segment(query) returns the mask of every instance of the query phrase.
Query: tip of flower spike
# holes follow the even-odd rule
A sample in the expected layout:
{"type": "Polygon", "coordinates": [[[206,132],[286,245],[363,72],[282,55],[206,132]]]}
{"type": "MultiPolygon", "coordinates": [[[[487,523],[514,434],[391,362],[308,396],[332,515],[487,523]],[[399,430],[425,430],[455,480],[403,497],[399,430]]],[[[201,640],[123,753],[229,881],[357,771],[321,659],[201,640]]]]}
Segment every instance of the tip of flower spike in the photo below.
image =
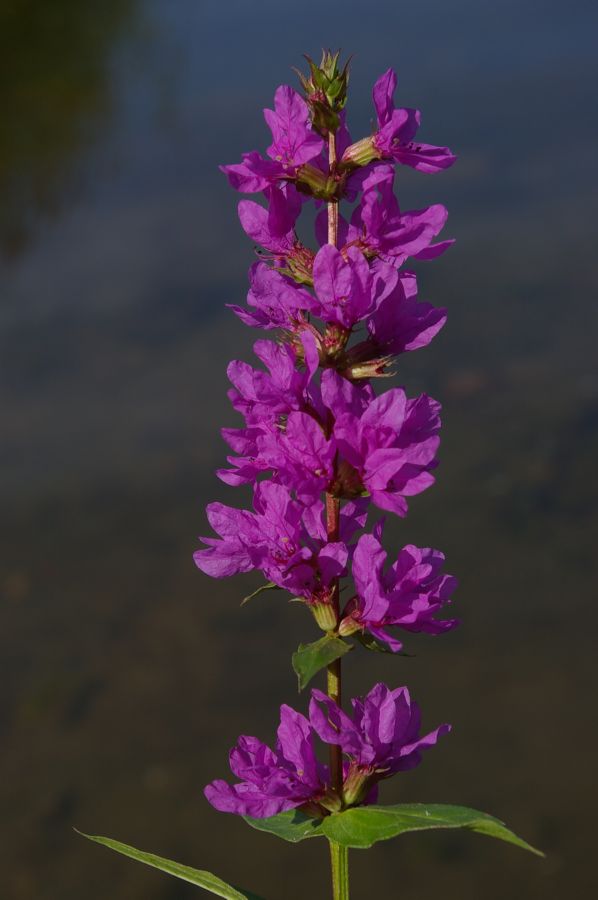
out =
{"type": "Polygon", "coordinates": [[[320,64],[316,65],[309,55],[303,54],[309,66],[309,74],[305,74],[295,68],[309,108],[313,127],[324,137],[330,132],[335,132],[338,128],[340,123],[339,114],[346,104],[350,58],[346,62],[341,70],[339,66],[340,50],[333,53],[330,49],[323,49],[320,64]]]}

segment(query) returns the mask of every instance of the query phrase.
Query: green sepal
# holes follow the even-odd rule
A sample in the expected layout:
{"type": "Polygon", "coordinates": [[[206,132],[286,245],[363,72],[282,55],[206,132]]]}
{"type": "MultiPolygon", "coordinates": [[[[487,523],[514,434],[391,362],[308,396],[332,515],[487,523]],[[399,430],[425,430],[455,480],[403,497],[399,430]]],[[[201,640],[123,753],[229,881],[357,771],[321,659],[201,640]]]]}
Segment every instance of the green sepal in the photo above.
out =
{"type": "Polygon", "coordinates": [[[270,833],[282,839],[292,843],[296,843],[305,839],[324,836],[321,825],[323,820],[306,816],[298,810],[292,810],[267,818],[256,818],[244,816],[245,821],[253,828],[260,831],[270,833]]]}
{"type": "Polygon", "coordinates": [[[403,651],[394,652],[388,646],[374,638],[370,634],[362,632],[355,632],[350,636],[357,640],[360,644],[368,650],[375,652],[382,653],[411,658],[414,655],[403,651]]]}
{"type": "Polygon", "coordinates": [[[243,606],[249,601],[256,596],[263,592],[275,589],[280,589],[278,585],[277,585],[272,582],[268,582],[259,587],[254,591],[250,594],[243,598],[241,602],[241,606],[243,606]]]}
{"type": "Polygon", "coordinates": [[[466,807],[441,804],[401,804],[390,806],[380,806],[376,805],[351,808],[342,812],[333,814],[323,819],[321,828],[326,837],[344,846],[354,848],[368,848],[380,841],[389,839],[406,832],[433,829],[445,829],[464,828],[508,842],[542,857],[544,854],[513,833],[499,820],[487,814],[466,807]]]}
{"type": "Polygon", "coordinates": [[[343,656],[354,647],[338,636],[326,634],[319,640],[309,644],[300,644],[297,650],[292,654],[292,666],[298,677],[299,692],[305,688],[315,674],[337,659],[343,656]]]}
{"type": "Polygon", "coordinates": [[[109,838],[86,834],[75,829],[82,836],[132,859],[171,875],[179,879],[200,887],[206,891],[226,900],[264,900],[260,896],[246,890],[238,888],[228,884],[209,872],[195,869],[150,853],[145,852],[109,838]]]}

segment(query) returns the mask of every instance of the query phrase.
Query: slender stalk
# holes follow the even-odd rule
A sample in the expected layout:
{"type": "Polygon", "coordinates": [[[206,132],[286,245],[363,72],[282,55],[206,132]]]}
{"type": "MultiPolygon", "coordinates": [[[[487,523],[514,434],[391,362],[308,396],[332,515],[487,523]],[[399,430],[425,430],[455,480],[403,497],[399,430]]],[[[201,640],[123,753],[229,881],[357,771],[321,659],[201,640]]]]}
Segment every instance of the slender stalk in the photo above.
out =
{"type": "MultiPolygon", "coordinates": [[[[330,850],[333,900],[349,900],[348,848],[331,841],[330,850]]],[[[326,493],[326,524],[328,541],[333,542],[339,540],[340,512],[340,500],[329,493],[326,493]]],[[[327,693],[340,707],[342,700],[341,660],[337,659],[327,667],[327,693]]],[[[332,786],[341,797],[343,784],[342,755],[340,746],[330,744],[330,772],[332,786]]],[[[338,203],[332,200],[328,205],[328,242],[336,247],[338,240],[338,203]]],[[[329,164],[331,173],[336,162],[336,138],[334,133],[330,132],[328,137],[329,155],[329,164]]],[[[338,618],[340,603],[338,578],[333,587],[332,602],[338,618]]]]}
{"type": "Polygon", "coordinates": [[[332,880],[333,900],[349,900],[349,880],[348,857],[348,848],[334,842],[330,841],[330,851],[332,880]]]}
{"type": "MultiPolygon", "coordinates": [[[[326,497],[326,512],[327,534],[328,541],[333,542],[338,541],[339,535],[340,513],[340,500],[327,492],[326,497]]],[[[341,659],[336,659],[327,668],[327,693],[340,707],[342,700],[341,659]]],[[[330,745],[330,769],[332,785],[340,797],[343,782],[342,761],[342,753],[339,745],[330,745]]],[[[339,583],[337,578],[334,584],[333,589],[332,603],[338,618],[340,601],[339,594],[339,583]]]]}
{"type": "MultiPolygon", "coordinates": [[[[340,507],[340,500],[327,492],[326,497],[326,515],[327,537],[330,542],[338,541],[339,537],[340,507]]],[[[327,693],[340,706],[342,697],[341,688],[341,662],[340,658],[329,665],[327,671],[327,693]]],[[[330,745],[330,768],[332,785],[340,795],[342,788],[342,759],[341,748],[336,745],[330,745]]],[[[328,242],[336,247],[338,239],[338,205],[336,201],[330,201],[327,206],[328,216],[328,242]]],[[[336,138],[334,132],[328,134],[329,164],[331,172],[336,162],[336,138]]],[[[334,584],[332,602],[338,616],[339,610],[339,585],[338,578],[334,584]]]]}
{"type": "MultiPolygon", "coordinates": [[[[327,207],[328,211],[328,243],[332,244],[336,247],[338,238],[338,202],[335,200],[328,203],[327,207]]],[[[328,136],[329,160],[329,165],[331,173],[336,163],[336,137],[334,133],[330,132],[328,136]]]]}

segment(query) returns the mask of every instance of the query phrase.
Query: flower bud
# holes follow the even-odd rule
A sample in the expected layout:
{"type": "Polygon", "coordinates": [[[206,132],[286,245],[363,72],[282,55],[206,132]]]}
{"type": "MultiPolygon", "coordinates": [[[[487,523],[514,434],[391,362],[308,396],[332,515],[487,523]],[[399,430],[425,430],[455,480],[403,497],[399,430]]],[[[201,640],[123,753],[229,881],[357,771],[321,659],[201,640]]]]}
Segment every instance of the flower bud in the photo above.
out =
{"type": "Polygon", "coordinates": [[[352,806],[363,802],[370,790],[373,784],[372,771],[369,767],[361,767],[353,763],[350,767],[347,776],[344,781],[343,788],[343,798],[345,806],[352,806]]]}
{"type": "Polygon", "coordinates": [[[305,56],[310,70],[309,77],[296,70],[298,76],[305,93],[305,98],[310,110],[313,128],[325,137],[330,132],[334,132],[338,129],[340,122],[338,113],[342,110],[346,103],[349,77],[349,60],[341,71],[338,66],[340,50],[333,54],[330,50],[323,50],[322,59],[318,67],[309,56],[305,56]]]}
{"type": "Polygon", "coordinates": [[[363,379],[377,377],[391,377],[396,373],[392,371],[385,371],[393,360],[392,355],[371,360],[366,361],[349,366],[340,373],[345,377],[353,381],[363,379]]]}
{"type": "Polygon", "coordinates": [[[318,601],[309,605],[313,615],[319,627],[326,632],[334,631],[338,623],[338,614],[332,602],[328,601],[318,601]]]}
{"type": "Polygon", "coordinates": [[[345,151],[341,160],[341,167],[353,168],[366,165],[376,159],[381,159],[382,155],[375,145],[374,136],[362,139],[351,145],[345,151]]]}
{"type": "Polygon", "coordinates": [[[338,628],[338,634],[343,637],[349,636],[362,629],[362,626],[351,616],[345,616],[341,621],[338,628]]]}

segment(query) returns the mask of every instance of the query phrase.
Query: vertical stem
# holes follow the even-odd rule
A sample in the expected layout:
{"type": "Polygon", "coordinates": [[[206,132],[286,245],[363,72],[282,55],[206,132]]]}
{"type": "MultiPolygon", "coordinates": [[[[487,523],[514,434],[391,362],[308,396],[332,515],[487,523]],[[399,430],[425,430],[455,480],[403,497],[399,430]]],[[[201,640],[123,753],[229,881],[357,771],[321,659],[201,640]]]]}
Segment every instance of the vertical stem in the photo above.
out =
{"type": "MultiPolygon", "coordinates": [[[[338,202],[335,199],[327,204],[328,212],[328,243],[336,246],[338,238],[338,202]]],[[[331,131],[328,136],[329,160],[329,166],[331,174],[336,162],[336,135],[331,131]]]]}
{"type": "MultiPolygon", "coordinates": [[[[333,900],[349,900],[348,849],[330,840],[330,851],[333,900]]],[[[334,542],[339,540],[340,512],[340,499],[326,492],[326,524],[328,541],[334,542]]],[[[337,659],[327,667],[327,694],[340,706],[342,701],[341,660],[337,659]]],[[[341,747],[337,745],[330,745],[329,749],[331,784],[338,794],[342,795],[343,776],[341,747]]],[[[336,247],[338,240],[338,201],[330,201],[328,205],[328,242],[336,247]]],[[[331,174],[336,162],[336,138],[334,132],[328,134],[329,163],[331,174]]],[[[339,593],[339,579],[334,582],[332,602],[338,618],[340,604],[339,593]]]]}
{"type": "MultiPolygon", "coordinates": [[[[340,517],[340,500],[327,492],[326,497],[326,513],[327,535],[328,541],[333,542],[338,541],[340,517]]],[[[327,668],[327,694],[340,706],[342,701],[341,666],[341,659],[336,659],[327,668]]],[[[342,753],[339,745],[330,745],[329,750],[331,782],[333,787],[340,796],[342,791],[343,778],[342,765],[342,753]]],[[[339,596],[339,582],[337,578],[333,586],[332,604],[338,618],[340,601],[339,596]]]]}
{"type": "MultiPolygon", "coordinates": [[[[340,500],[327,492],[326,497],[326,515],[327,537],[331,543],[339,540],[340,500]]],[[[329,665],[327,671],[327,693],[339,706],[341,703],[341,663],[339,659],[329,665]]],[[[342,756],[340,747],[336,745],[330,745],[330,769],[332,785],[340,795],[342,788],[342,756]]],[[[332,201],[327,204],[328,220],[328,243],[336,246],[338,238],[338,205],[336,201],[332,201]]],[[[328,136],[329,160],[330,171],[332,172],[336,162],[336,135],[331,131],[328,136]]],[[[338,579],[334,582],[332,602],[338,617],[339,611],[339,583],[338,579]]]]}
{"type": "Polygon", "coordinates": [[[349,880],[348,857],[348,848],[334,842],[330,840],[330,849],[332,880],[333,900],[349,900],[349,880]]]}

